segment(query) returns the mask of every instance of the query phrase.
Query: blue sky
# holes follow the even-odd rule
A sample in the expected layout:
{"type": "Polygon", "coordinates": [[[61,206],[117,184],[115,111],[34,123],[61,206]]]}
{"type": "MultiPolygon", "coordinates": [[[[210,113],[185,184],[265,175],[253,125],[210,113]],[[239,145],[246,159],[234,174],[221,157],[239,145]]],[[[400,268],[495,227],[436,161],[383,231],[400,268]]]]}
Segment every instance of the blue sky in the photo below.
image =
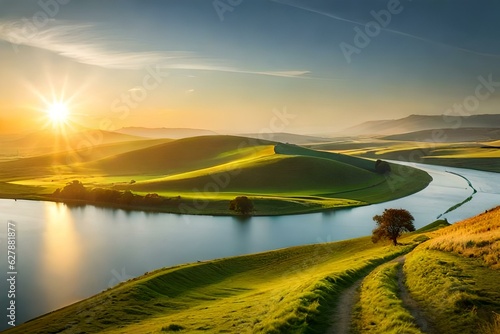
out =
{"type": "MultiPolygon", "coordinates": [[[[215,0],[114,1],[52,0],[28,1],[2,0],[0,4],[0,53],[2,78],[0,82],[0,131],[37,127],[38,117],[52,100],[63,100],[70,109],[73,121],[86,126],[98,127],[105,123],[111,126],[190,127],[239,132],[257,132],[267,128],[277,109],[295,115],[284,131],[304,133],[332,132],[366,120],[398,118],[413,114],[441,114],[473,93],[480,75],[500,81],[499,1],[366,0],[360,1],[281,0],[215,0]],[[158,83],[144,88],[144,81],[151,71],[157,71],[158,83]],[[356,44],[357,31],[368,32],[372,35],[356,44]],[[351,47],[357,51],[347,56],[342,50],[342,45],[351,47]],[[373,13],[382,17],[386,14],[383,24],[377,21],[373,13]]],[[[498,95],[495,91],[487,100],[482,101],[473,113],[499,113],[498,95]]]]}

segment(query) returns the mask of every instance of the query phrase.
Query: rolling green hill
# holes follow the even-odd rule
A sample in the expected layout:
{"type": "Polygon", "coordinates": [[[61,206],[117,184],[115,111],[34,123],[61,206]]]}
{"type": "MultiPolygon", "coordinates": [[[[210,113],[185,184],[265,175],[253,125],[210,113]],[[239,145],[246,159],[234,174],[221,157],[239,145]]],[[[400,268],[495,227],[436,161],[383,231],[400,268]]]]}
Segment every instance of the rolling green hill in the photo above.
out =
{"type": "Polygon", "coordinates": [[[93,333],[156,333],[169,332],[169,329],[182,328],[184,333],[216,333],[220,332],[235,333],[304,333],[311,327],[324,328],[323,312],[328,312],[337,295],[350,281],[359,277],[377,265],[409,250],[411,246],[405,248],[388,246],[374,245],[366,238],[341,242],[297,247],[258,254],[192,264],[159,270],[130,281],[90,298],[16,327],[6,333],[56,333],[66,331],[93,333]]]}
{"type": "Polygon", "coordinates": [[[273,142],[248,139],[248,138],[232,136],[203,136],[176,140],[163,144],[110,157],[90,163],[86,164],[85,167],[94,169],[98,172],[104,172],[111,175],[118,175],[122,174],[129,175],[145,173],[143,174],[167,175],[175,172],[196,170],[229,162],[236,159],[239,159],[253,153],[258,150],[274,144],[273,142]]]}
{"type": "MultiPolygon", "coordinates": [[[[368,172],[353,166],[344,164],[340,162],[303,156],[268,155],[257,159],[235,163],[233,167],[238,169],[232,176],[227,172],[229,177],[225,191],[236,192],[287,194],[328,194],[338,192],[343,192],[375,186],[384,181],[383,176],[368,172]]],[[[130,189],[148,191],[160,191],[166,189],[177,191],[184,191],[211,182],[215,179],[222,179],[225,172],[220,167],[193,173],[184,173],[157,180],[145,181],[135,185],[130,189]]]]}
{"type": "Polygon", "coordinates": [[[58,176],[56,171],[84,169],[82,163],[90,162],[105,158],[122,154],[126,152],[144,149],[153,146],[168,143],[170,139],[157,139],[155,140],[143,140],[129,141],[91,146],[86,146],[79,150],[66,151],[13,160],[0,163],[0,180],[5,181],[23,180],[47,176],[53,178],[58,176]]]}
{"type": "Polygon", "coordinates": [[[375,161],[341,154],[317,151],[296,146],[236,136],[204,136],[174,140],[145,140],[94,146],[87,150],[58,153],[0,163],[0,197],[51,199],[47,195],[77,179],[90,189],[96,187],[124,191],[128,190],[140,195],[146,195],[153,192],[175,200],[163,205],[147,209],[168,212],[198,214],[234,214],[229,208],[228,201],[239,195],[250,196],[255,203],[255,215],[270,215],[311,212],[341,207],[360,205],[385,201],[412,194],[426,187],[431,180],[429,174],[413,168],[394,165],[391,173],[385,176],[375,172],[375,161]]]}
{"type": "MultiPolygon", "coordinates": [[[[335,329],[340,322],[345,322],[353,333],[442,333],[455,334],[474,333],[495,334],[500,328],[500,292],[498,280],[498,256],[500,207],[476,217],[432,232],[406,234],[399,240],[401,245],[373,244],[368,237],[336,242],[294,247],[256,254],[183,265],[158,270],[120,284],[94,296],[10,329],[6,333],[160,333],[169,332],[196,333],[325,333],[335,329]],[[359,300],[350,312],[344,313],[348,299],[359,300]],[[353,288],[362,283],[358,292],[353,288]],[[470,252],[462,253],[468,247],[470,252]]],[[[423,231],[433,230],[434,224],[423,231]]]]}
{"type": "Polygon", "coordinates": [[[375,172],[375,166],[373,161],[361,158],[338,153],[328,152],[313,150],[303,147],[292,145],[279,144],[275,146],[275,151],[277,154],[294,155],[307,156],[312,157],[321,158],[334,161],[339,162],[372,172],[375,172]]]}

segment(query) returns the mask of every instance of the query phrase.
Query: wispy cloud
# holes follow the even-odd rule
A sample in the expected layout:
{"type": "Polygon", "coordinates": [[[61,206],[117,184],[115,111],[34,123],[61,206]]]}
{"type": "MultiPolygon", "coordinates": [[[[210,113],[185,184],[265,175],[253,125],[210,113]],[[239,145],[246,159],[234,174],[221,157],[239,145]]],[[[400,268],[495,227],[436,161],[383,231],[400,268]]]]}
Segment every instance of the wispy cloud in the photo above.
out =
{"type": "Polygon", "coordinates": [[[347,19],[327,12],[316,10],[312,8],[305,6],[304,6],[284,0],[270,0],[273,2],[280,4],[285,5],[299,9],[300,9],[314,13],[329,17],[333,19],[346,22],[360,25],[364,25],[364,23],[353,20],[347,19]]]}
{"type": "Polygon", "coordinates": [[[183,69],[192,70],[209,71],[213,71],[244,74],[263,75],[270,76],[291,78],[304,77],[308,74],[310,74],[310,71],[297,71],[299,70],[291,71],[259,71],[245,70],[227,66],[205,64],[185,63],[173,63],[165,66],[165,68],[172,69],[183,69]]]}
{"type": "MultiPolygon", "coordinates": [[[[486,57],[500,58],[500,54],[496,54],[481,52],[461,47],[445,43],[422,37],[416,35],[385,27],[381,27],[380,29],[387,32],[417,40],[438,46],[452,49],[463,52],[486,57]]],[[[323,11],[318,10],[286,0],[270,0],[273,2],[284,5],[292,7],[324,16],[340,21],[349,23],[361,26],[365,26],[367,22],[363,22],[349,19],[345,18],[323,11]]]]}
{"type": "Polygon", "coordinates": [[[64,57],[69,58],[81,63],[112,69],[126,69],[135,70],[154,65],[169,69],[179,69],[213,71],[273,76],[291,78],[301,77],[309,73],[309,71],[251,71],[235,67],[220,65],[228,61],[204,58],[192,52],[184,51],[128,51],[129,47],[111,39],[106,39],[103,34],[96,31],[97,26],[90,24],[64,23],[32,30],[22,21],[0,21],[0,39],[12,43],[15,47],[22,45],[47,50],[64,57]]]}
{"type": "Polygon", "coordinates": [[[7,22],[0,22],[0,39],[7,41],[16,45],[23,45],[48,50],[64,57],[70,58],[81,63],[98,66],[106,68],[127,69],[139,69],[149,64],[154,64],[174,59],[179,59],[194,56],[190,53],[177,51],[161,52],[136,52],[109,50],[109,44],[116,44],[99,36],[94,30],[95,26],[88,24],[62,24],[35,30],[31,30],[25,23],[18,21],[9,21],[7,22]]]}

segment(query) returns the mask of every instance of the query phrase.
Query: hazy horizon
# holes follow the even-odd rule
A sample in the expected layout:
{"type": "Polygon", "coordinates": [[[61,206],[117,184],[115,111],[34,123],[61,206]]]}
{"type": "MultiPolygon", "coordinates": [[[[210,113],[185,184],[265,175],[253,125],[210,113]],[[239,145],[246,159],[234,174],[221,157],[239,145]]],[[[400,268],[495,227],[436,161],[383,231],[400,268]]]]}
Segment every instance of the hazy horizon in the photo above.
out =
{"type": "Polygon", "coordinates": [[[0,133],[17,133],[49,127],[47,112],[56,101],[68,108],[67,123],[113,131],[123,127],[194,128],[237,133],[253,133],[268,129],[277,132],[312,134],[335,132],[366,121],[403,118],[412,114],[431,115],[449,114],[466,115],[499,113],[497,88],[500,81],[500,44],[497,39],[500,23],[495,17],[500,5],[492,1],[444,1],[439,3],[400,1],[307,1],[303,0],[247,1],[78,1],[48,0],[44,2],[3,0],[0,4],[0,52],[2,76],[0,83],[0,133]],[[454,109],[454,105],[466,103],[468,97],[477,95],[477,87],[485,82],[491,83],[481,91],[490,95],[464,111],[454,109]]]}

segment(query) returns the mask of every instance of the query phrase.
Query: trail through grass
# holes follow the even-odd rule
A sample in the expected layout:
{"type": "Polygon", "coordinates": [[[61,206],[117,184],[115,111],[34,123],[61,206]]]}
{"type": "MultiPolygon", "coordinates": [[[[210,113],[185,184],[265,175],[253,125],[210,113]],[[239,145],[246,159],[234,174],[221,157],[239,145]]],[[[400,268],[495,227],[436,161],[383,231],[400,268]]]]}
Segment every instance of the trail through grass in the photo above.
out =
{"type": "Polygon", "coordinates": [[[404,277],[401,269],[404,262],[404,256],[378,267],[367,276],[362,282],[359,301],[356,308],[353,333],[395,333],[421,334],[427,332],[428,326],[426,319],[420,315],[418,307],[408,293],[404,284],[404,277]]]}

